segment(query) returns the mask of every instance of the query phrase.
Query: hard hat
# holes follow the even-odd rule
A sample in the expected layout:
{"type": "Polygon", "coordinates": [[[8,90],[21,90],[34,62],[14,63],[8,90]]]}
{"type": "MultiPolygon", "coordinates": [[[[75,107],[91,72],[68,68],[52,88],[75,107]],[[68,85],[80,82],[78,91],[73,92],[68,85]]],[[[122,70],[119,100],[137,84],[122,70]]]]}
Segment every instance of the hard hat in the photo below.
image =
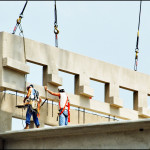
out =
{"type": "Polygon", "coordinates": [[[27,86],[27,89],[28,91],[31,86],[33,88],[34,87],[33,84],[29,84],[31,85],[27,86]]]}
{"type": "Polygon", "coordinates": [[[65,90],[63,89],[58,89],[59,92],[65,92],[65,90]]]}

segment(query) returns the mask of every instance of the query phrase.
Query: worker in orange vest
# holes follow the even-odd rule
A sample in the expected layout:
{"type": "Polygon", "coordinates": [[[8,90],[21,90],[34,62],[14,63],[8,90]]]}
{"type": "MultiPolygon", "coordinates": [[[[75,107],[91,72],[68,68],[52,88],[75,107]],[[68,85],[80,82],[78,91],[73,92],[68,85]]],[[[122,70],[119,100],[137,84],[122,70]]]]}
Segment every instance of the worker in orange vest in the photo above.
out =
{"type": "Polygon", "coordinates": [[[66,94],[64,89],[58,89],[58,93],[55,93],[47,89],[47,86],[44,86],[45,90],[52,95],[60,97],[59,98],[59,126],[68,125],[68,122],[70,122],[70,104],[67,94],[66,94]]]}

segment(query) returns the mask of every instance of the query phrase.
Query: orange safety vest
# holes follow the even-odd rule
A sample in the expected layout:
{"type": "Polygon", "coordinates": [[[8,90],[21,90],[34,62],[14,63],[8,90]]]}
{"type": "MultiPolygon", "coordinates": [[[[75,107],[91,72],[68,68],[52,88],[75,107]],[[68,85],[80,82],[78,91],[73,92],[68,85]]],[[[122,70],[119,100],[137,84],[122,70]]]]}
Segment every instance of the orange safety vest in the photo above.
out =
{"type": "MultiPolygon", "coordinates": [[[[68,95],[67,98],[65,105],[62,110],[59,114],[60,115],[63,113],[67,104],[68,101],[68,122],[70,122],[70,102],[68,100],[68,95]]],[[[61,110],[60,102],[59,100],[59,107],[61,110]]]]}

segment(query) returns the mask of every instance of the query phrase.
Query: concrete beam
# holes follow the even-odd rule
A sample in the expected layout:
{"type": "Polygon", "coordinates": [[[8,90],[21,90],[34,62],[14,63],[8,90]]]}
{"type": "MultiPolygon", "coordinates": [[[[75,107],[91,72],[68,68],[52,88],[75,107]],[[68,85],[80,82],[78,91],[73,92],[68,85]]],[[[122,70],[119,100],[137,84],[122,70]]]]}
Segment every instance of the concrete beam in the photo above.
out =
{"type": "Polygon", "coordinates": [[[62,86],[62,78],[57,75],[53,74],[48,74],[48,81],[46,81],[54,85],[58,86],[62,86]]]}
{"type": "Polygon", "coordinates": [[[18,61],[12,59],[7,57],[8,58],[3,58],[3,67],[5,67],[10,68],[16,71],[20,72],[24,74],[29,74],[30,72],[30,67],[27,65],[18,61]]]}
{"type": "Polygon", "coordinates": [[[88,86],[87,86],[83,85],[85,86],[80,86],[79,89],[79,94],[82,95],[86,96],[87,97],[93,97],[94,93],[94,90],[88,86]]]}
{"type": "Polygon", "coordinates": [[[123,107],[123,101],[117,97],[111,97],[109,98],[110,104],[110,105],[121,108],[123,107]]]}
{"type": "Polygon", "coordinates": [[[141,107],[139,107],[139,116],[145,117],[146,118],[150,118],[150,109],[141,107]]]}

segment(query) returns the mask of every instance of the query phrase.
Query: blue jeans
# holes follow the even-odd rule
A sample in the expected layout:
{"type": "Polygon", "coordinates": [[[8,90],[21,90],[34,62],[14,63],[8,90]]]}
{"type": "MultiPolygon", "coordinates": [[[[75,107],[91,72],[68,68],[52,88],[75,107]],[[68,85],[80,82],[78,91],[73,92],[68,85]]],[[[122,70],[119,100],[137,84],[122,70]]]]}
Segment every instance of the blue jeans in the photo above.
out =
{"type": "MultiPolygon", "coordinates": [[[[68,110],[64,110],[64,112],[60,115],[59,116],[59,126],[69,125],[68,124],[68,110]]],[[[62,110],[62,109],[59,111],[59,114],[62,110]]]]}
{"type": "Polygon", "coordinates": [[[32,110],[29,106],[26,113],[26,124],[30,125],[31,114],[33,116],[33,120],[37,128],[40,124],[39,123],[39,121],[37,115],[38,114],[34,111],[32,111],[32,110]]]}

